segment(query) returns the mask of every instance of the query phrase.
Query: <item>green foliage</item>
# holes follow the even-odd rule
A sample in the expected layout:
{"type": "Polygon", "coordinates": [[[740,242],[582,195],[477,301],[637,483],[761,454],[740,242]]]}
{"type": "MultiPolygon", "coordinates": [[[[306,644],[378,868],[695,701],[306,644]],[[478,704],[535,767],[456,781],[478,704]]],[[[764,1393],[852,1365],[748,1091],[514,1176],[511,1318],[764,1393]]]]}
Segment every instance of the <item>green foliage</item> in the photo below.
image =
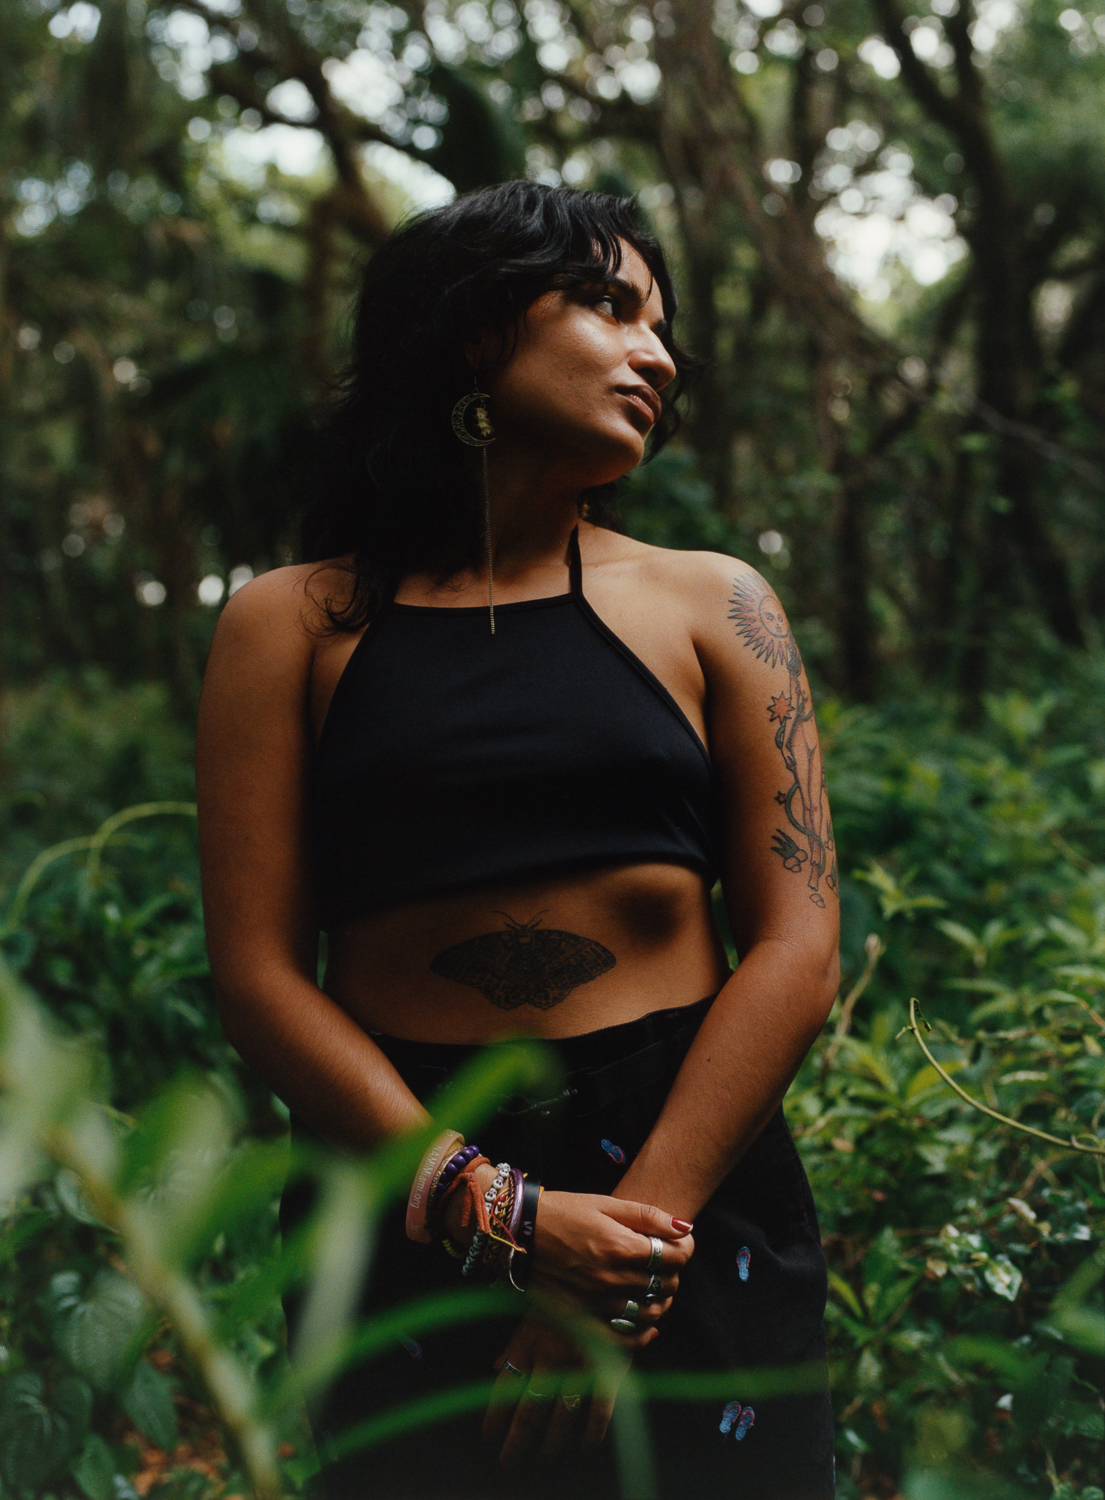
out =
{"type": "Polygon", "coordinates": [[[626,478],[619,493],[619,508],[629,534],[648,544],[685,550],[713,550],[732,554],[738,550],[738,539],[733,529],[712,505],[710,490],[687,451],[669,448],[626,478]]]}
{"type": "MultiPolygon", "coordinates": [[[[5,694],[3,702],[3,743],[0,749],[0,813],[4,834],[0,849],[0,885],[11,889],[43,849],[100,824],[119,808],[140,802],[192,799],[194,794],[191,767],[191,733],[173,713],[164,685],[148,681],[120,691],[102,669],[88,668],[77,672],[54,671],[28,686],[5,694]]],[[[176,845],[170,825],[157,829],[157,841],[182,868],[192,869],[192,833],[176,845]]],[[[146,861],[157,852],[152,847],[146,850],[146,861]]]]}
{"type": "Polygon", "coordinates": [[[989,1119],[950,1092],[905,1030],[910,995],[919,994],[933,1031],[927,1043],[943,1069],[976,1101],[1062,1140],[1105,1141],[1105,1024],[1101,1011],[1105,949],[1105,866],[1099,798],[1087,769],[1099,747],[1098,726],[1082,721],[1078,688],[1068,693],[991,699],[987,737],[964,735],[924,711],[825,712],[841,869],[853,848],[876,856],[844,882],[845,961],[858,994],[805,1065],[787,1104],[819,1206],[831,1264],[829,1323],[837,1373],[842,1470],[862,1495],[866,1477],[889,1473],[908,1495],[968,1493],[1049,1494],[1056,1471],[1078,1493],[1100,1474],[1102,1321],[1100,1244],[1105,1220],[1101,1159],[1048,1145],[989,1119]],[[1072,1297],[1081,1309],[1074,1320],[1057,1315],[1072,1297]]]}
{"type": "MultiPolygon", "coordinates": [[[[990,699],[986,734],[954,730],[934,703],[891,704],[878,713],[826,704],[823,716],[843,878],[845,997],[791,1091],[787,1109],[815,1189],[830,1263],[829,1322],[843,1500],[892,1486],[911,1499],[1093,1497],[1101,1438],[1105,1192],[1099,1160],[996,1123],[953,1094],[907,1032],[909,997],[920,995],[935,1060],[976,1101],[1061,1140],[1105,1141],[1105,875],[1101,730],[1093,715],[1093,669],[1066,689],[990,699]]],[[[305,1273],[319,1331],[299,1373],[310,1384],[408,1330],[489,1311],[496,1299],[437,1299],[361,1329],[334,1320],[343,1285],[313,1258],[338,1217],[353,1236],[367,1236],[380,1204],[409,1180],[416,1141],[365,1167],[287,1159],[279,1109],[241,1070],[219,1035],[202,951],[192,819],[176,811],[97,824],[105,799],[103,764],[139,723],[148,736],[132,789],[143,798],[180,790],[171,768],[181,740],[147,700],[99,688],[67,706],[74,763],[42,727],[61,700],[53,690],[13,702],[20,748],[8,786],[42,791],[4,804],[28,851],[40,840],[34,883],[10,875],[0,920],[7,963],[0,1030],[0,1275],[12,1290],[0,1313],[0,1481],[22,1500],[130,1495],[141,1461],[139,1436],[162,1450],[221,1425],[224,1492],[252,1481],[294,1494],[313,1466],[283,1350],[279,1290],[305,1273]],[[324,1219],[278,1250],[274,1202],[286,1172],[320,1171],[324,1219]],[[47,1028],[25,997],[33,990],[61,1026],[47,1028]],[[79,815],[82,833],[52,847],[44,843],[79,815]],[[281,1475],[273,1455],[283,1439],[296,1453],[281,1475]]],[[[448,1117],[471,1123],[504,1082],[486,1070],[455,1094],[448,1117]]],[[[154,1495],[216,1494],[183,1463],[154,1495]]],[[[368,1441],[433,1413],[373,1413],[360,1437],[368,1441]]],[[[627,1399],[620,1442],[630,1450],[636,1407],[627,1399]]],[[[456,1391],[457,1410],[478,1410],[484,1392],[456,1391]]],[[[670,1395],[702,1397],[692,1374],[670,1395]]],[[[682,541],[697,522],[689,500],[682,541]]]]}

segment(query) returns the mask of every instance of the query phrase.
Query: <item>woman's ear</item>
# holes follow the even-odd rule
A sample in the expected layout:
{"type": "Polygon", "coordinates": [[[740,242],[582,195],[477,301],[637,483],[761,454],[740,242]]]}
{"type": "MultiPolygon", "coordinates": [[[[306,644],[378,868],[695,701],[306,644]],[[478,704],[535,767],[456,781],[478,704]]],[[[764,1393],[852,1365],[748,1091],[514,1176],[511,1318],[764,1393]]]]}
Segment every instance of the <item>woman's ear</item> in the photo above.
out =
{"type": "Polygon", "coordinates": [[[496,373],[507,361],[512,351],[512,343],[503,333],[486,330],[481,333],[478,340],[469,341],[463,346],[466,360],[473,372],[482,372],[486,376],[496,373]]]}

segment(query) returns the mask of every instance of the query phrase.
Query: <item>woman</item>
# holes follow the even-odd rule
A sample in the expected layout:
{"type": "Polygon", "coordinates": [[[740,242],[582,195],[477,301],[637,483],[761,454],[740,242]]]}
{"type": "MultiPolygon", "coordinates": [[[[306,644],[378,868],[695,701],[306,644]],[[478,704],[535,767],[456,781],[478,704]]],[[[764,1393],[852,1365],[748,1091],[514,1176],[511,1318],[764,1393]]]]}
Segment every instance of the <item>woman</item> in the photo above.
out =
{"type": "MultiPolygon", "coordinates": [[[[456,1261],[414,1239],[449,1238],[467,1270],[527,1279],[531,1296],[510,1324],[473,1323],[403,1341],[339,1383],[318,1425],[320,1450],[372,1412],[474,1379],[496,1378],[484,1424],[462,1416],[330,1468],[330,1494],[403,1500],[492,1496],[618,1496],[608,1392],[592,1389],[586,1353],[554,1310],[564,1306],[608,1326],[639,1371],[743,1369],[823,1359],[824,1270],[812,1201],[778,1104],[833,1001],[837,975],[836,881],[830,825],[806,679],[783,612],[765,582],[742,561],[645,547],[607,528],[610,486],[671,433],[674,398],[692,364],[672,340],[675,298],[661,253],[626,200],[518,182],[476,193],[405,225],[367,266],[345,391],[323,435],[304,564],[260,576],[229,601],[213,643],[200,717],[198,767],[208,940],[224,1025],[232,1043],[290,1105],[296,1129],[359,1151],[426,1124],[425,1100],[480,1046],[519,1034],[545,1038],[563,1070],[555,1098],[511,1098],[481,1130],[476,1159],[447,1134],[426,1157],[408,1203],[382,1226],[364,1307],[391,1307],[428,1290],[462,1284],[456,1261]],[[741,963],[731,976],[712,918],[711,886],[720,877],[741,963]],[[329,935],[325,986],[315,985],[319,926],[329,935]]],[[[753,1404],[746,1392],[648,1406],[651,1457],[662,1497],[814,1500],[832,1493],[831,1424],[825,1392],[807,1389],[753,1404]]]]}

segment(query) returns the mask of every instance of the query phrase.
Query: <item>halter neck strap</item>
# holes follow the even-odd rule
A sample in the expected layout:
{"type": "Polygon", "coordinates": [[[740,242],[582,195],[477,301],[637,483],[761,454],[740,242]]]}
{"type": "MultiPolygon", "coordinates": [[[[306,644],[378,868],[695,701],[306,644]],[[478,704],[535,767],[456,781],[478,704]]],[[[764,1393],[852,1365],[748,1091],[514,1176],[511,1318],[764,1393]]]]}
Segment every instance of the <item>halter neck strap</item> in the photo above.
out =
{"type": "Polygon", "coordinates": [[[569,541],[569,574],[570,592],[577,597],[583,597],[582,582],[582,565],[578,533],[578,525],[572,531],[569,541]]]}

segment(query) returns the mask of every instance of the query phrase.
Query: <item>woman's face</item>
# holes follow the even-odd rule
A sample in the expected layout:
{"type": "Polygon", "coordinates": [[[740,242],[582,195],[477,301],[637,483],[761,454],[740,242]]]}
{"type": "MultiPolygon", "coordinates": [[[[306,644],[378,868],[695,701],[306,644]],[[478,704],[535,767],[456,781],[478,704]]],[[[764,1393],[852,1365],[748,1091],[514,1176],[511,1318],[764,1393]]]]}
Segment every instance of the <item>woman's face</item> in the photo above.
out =
{"type": "Polygon", "coordinates": [[[614,282],[547,292],[532,305],[518,329],[517,343],[502,366],[485,378],[491,399],[490,414],[497,435],[496,454],[504,456],[516,445],[552,464],[556,475],[584,487],[611,481],[641,462],[647,437],[661,411],[657,393],[675,376],[675,367],[660,338],[665,319],[660,292],[641,256],[623,241],[623,260],[614,282]]]}

